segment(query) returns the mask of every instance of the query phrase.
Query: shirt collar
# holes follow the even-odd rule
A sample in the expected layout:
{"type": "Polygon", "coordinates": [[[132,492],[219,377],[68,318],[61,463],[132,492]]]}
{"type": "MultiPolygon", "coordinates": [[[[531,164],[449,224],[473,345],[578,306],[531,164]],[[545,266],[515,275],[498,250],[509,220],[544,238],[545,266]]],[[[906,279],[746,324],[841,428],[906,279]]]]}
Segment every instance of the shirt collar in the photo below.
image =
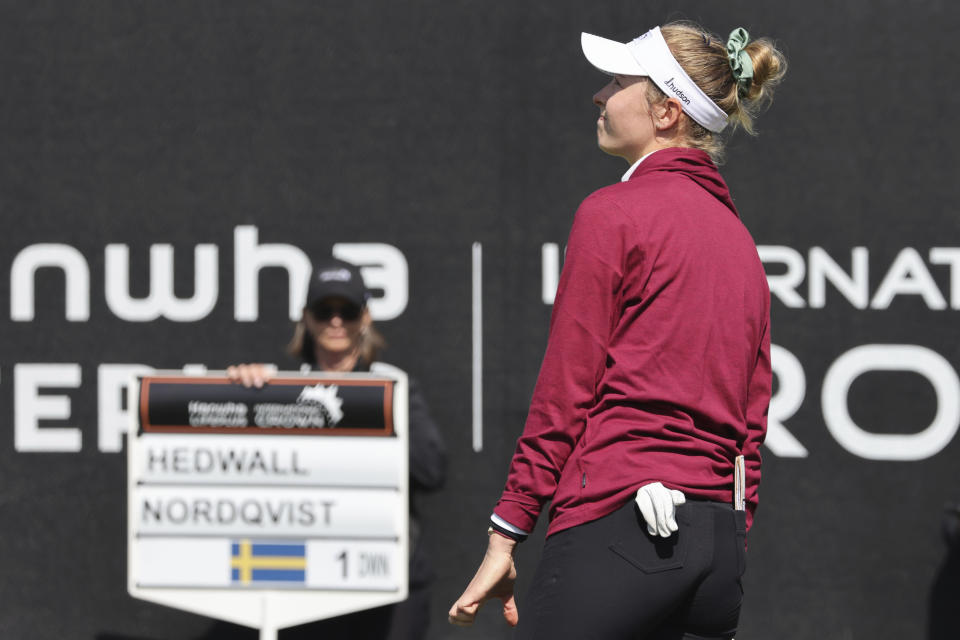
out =
{"type": "Polygon", "coordinates": [[[639,159],[634,163],[631,166],[621,178],[621,182],[625,182],[629,180],[638,166],[648,157],[655,152],[650,152],[639,159]]]}

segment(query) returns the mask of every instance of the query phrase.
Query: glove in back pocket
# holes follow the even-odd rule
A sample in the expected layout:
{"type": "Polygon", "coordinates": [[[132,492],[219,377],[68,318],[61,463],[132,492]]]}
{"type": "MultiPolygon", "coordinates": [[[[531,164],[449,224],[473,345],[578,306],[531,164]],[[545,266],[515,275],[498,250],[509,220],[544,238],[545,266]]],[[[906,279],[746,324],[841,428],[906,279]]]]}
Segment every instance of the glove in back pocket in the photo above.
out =
{"type": "Polygon", "coordinates": [[[631,510],[624,509],[620,512],[633,519],[632,523],[624,522],[617,530],[630,532],[608,548],[644,573],[655,573],[682,568],[686,559],[688,535],[684,535],[688,523],[682,508],[678,509],[676,514],[679,530],[667,538],[652,536],[647,532],[646,523],[636,506],[631,510]]]}

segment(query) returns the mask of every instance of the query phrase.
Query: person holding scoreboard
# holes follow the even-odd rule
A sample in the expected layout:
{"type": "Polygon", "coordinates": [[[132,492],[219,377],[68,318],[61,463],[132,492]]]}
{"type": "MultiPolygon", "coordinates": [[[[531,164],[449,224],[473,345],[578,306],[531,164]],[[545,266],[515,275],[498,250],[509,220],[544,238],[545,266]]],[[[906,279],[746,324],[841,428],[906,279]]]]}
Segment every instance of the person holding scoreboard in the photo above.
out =
{"type": "MultiPolygon", "coordinates": [[[[429,626],[430,586],[434,578],[426,547],[422,544],[420,508],[424,495],[442,488],[446,478],[447,457],[444,441],[415,379],[409,377],[410,545],[411,549],[409,595],[405,602],[282,630],[282,639],[323,637],[328,640],[363,638],[373,640],[423,640],[429,626]]],[[[301,319],[296,325],[286,351],[301,362],[301,371],[346,372],[364,372],[376,369],[380,352],[385,346],[384,338],[375,328],[367,303],[370,293],[357,266],[341,260],[329,259],[315,265],[301,319]]],[[[237,383],[252,387],[263,387],[276,374],[273,365],[257,364],[240,364],[227,367],[227,375],[237,383]]]]}

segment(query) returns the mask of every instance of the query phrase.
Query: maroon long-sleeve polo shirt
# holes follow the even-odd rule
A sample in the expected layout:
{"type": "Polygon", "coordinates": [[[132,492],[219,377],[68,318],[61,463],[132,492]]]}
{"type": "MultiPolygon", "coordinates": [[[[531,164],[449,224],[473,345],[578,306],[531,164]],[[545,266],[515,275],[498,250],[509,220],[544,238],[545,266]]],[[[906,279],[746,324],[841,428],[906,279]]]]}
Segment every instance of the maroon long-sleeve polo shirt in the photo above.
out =
{"type": "Polygon", "coordinates": [[[640,163],[629,180],[593,192],[579,207],[571,231],[552,316],[548,344],[523,432],[518,441],[504,491],[493,512],[516,528],[531,531],[545,503],[552,500],[548,535],[609,514],[630,499],[639,487],[655,480],[693,497],[732,502],[734,458],[741,453],[746,457],[746,497],[749,527],[757,504],[761,462],[759,448],[764,438],[771,387],[768,285],[754,243],[740,220],[723,179],[705,152],[687,148],[673,148],[655,152],[640,163]]]}

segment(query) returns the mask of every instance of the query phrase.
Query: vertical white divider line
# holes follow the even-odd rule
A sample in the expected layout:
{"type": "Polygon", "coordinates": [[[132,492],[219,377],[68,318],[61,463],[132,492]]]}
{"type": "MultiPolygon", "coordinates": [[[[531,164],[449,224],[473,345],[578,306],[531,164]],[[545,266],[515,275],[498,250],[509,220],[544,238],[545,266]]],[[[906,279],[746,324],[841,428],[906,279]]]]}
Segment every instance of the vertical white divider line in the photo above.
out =
{"type": "Polygon", "coordinates": [[[556,243],[543,243],[541,251],[541,292],[542,302],[551,306],[554,302],[558,285],[559,273],[560,269],[559,264],[559,245],[556,243]]]}
{"type": "Polygon", "coordinates": [[[472,246],[472,443],[474,452],[481,452],[483,447],[482,412],[483,407],[482,368],[483,363],[482,356],[482,244],[475,241],[472,246]]]}

